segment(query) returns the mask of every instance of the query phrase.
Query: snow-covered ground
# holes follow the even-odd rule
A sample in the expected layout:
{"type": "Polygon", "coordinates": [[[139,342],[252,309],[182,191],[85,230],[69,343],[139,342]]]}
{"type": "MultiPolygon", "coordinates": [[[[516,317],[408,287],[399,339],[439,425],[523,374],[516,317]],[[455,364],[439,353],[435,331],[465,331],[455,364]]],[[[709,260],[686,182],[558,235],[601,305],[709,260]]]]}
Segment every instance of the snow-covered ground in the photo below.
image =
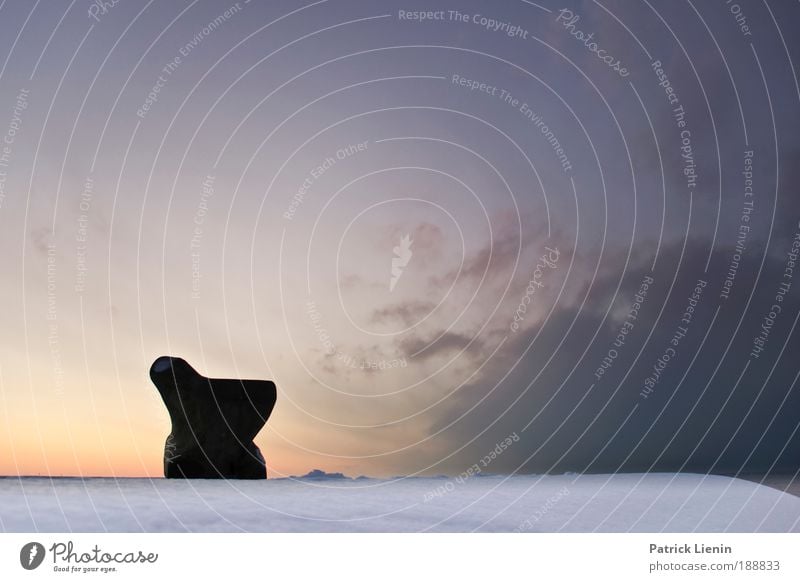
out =
{"type": "Polygon", "coordinates": [[[303,531],[367,531],[388,532],[415,531],[674,532],[777,532],[800,531],[800,498],[762,485],[729,477],[683,474],[617,475],[505,476],[478,476],[462,480],[446,478],[407,478],[390,480],[333,478],[272,479],[265,481],[228,481],[79,478],[0,478],[0,530],[8,532],[103,532],[247,531],[270,532],[303,531]]]}

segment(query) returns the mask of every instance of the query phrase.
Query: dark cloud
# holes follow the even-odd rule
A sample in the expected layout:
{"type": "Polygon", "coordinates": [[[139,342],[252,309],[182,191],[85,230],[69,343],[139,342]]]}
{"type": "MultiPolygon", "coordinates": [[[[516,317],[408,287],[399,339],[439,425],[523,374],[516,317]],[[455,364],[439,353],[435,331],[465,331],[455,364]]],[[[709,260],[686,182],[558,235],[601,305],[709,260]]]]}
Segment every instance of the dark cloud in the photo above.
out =
{"type": "Polygon", "coordinates": [[[29,236],[36,251],[42,255],[47,255],[49,251],[49,245],[54,244],[52,230],[45,227],[41,227],[39,228],[32,229],[29,236]]]}
{"type": "Polygon", "coordinates": [[[521,226],[518,222],[518,218],[508,215],[497,217],[495,228],[497,231],[492,240],[466,259],[460,269],[456,268],[443,274],[431,276],[429,280],[429,285],[436,288],[447,286],[457,275],[461,281],[476,280],[486,277],[490,278],[494,275],[508,272],[523,252],[526,242],[520,235],[521,226]]]}
{"type": "Polygon", "coordinates": [[[464,355],[477,354],[483,350],[483,342],[474,336],[450,331],[441,331],[427,338],[415,337],[407,338],[399,342],[399,348],[404,357],[411,358],[417,361],[426,360],[441,354],[457,352],[464,350],[464,355]]]}
{"type": "MultiPolygon", "coordinates": [[[[800,307],[800,282],[784,300],[781,315],[772,328],[766,350],[757,358],[748,357],[763,320],[769,312],[784,271],[784,260],[768,256],[760,279],[754,278],[763,255],[750,254],[738,275],[730,299],[720,300],[719,291],[728,268],[729,248],[715,252],[709,273],[704,273],[703,243],[692,241],[676,271],[680,248],[672,247],[665,252],[664,268],[653,274],[654,283],[639,316],[609,369],[597,380],[595,372],[614,345],[621,323],[605,316],[609,297],[601,291],[615,284],[610,273],[595,281],[583,310],[570,306],[557,309],[532,346],[538,327],[511,339],[479,380],[463,387],[449,402],[449,409],[429,429],[451,452],[464,447],[435,470],[459,471],[473,463],[514,431],[521,439],[493,462],[492,472],[634,471],[763,472],[794,472],[800,459],[800,432],[795,432],[799,423],[800,389],[792,383],[800,367],[791,355],[800,347],[797,333],[788,335],[800,307]],[[680,323],[698,278],[708,281],[685,338],[680,338],[675,354],[646,399],[641,395],[645,381],[670,343],[680,323]],[[718,307],[719,311],[712,329],[706,334],[718,307]],[[667,295],[674,275],[676,280],[673,292],[667,295]],[[543,365],[555,353],[550,365],[543,365]],[[783,357],[773,366],[783,349],[783,357]]],[[[624,310],[649,270],[647,262],[639,261],[626,275],[617,301],[624,310]]]]}
{"type": "Polygon", "coordinates": [[[370,318],[370,323],[377,324],[399,321],[408,326],[415,324],[435,308],[436,304],[424,301],[409,301],[374,310],[370,318]]]}

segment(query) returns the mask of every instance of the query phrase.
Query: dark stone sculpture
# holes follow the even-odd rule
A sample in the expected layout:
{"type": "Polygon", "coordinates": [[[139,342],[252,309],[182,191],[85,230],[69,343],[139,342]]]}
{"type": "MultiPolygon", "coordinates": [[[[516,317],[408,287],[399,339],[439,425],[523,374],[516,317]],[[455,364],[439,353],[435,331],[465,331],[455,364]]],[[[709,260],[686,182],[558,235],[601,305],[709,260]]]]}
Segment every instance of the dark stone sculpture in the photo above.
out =
{"type": "Polygon", "coordinates": [[[184,359],[165,356],[155,360],[150,370],[150,377],[157,388],[168,410],[172,424],[172,431],[166,442],[164,456],[164,472],[166,478],[209,478],[266,479],[265,461],[253,439],[266,423],[276,402],[276,388],[274,382],[257,380],[211,379],[200,375],[184,359]]]}

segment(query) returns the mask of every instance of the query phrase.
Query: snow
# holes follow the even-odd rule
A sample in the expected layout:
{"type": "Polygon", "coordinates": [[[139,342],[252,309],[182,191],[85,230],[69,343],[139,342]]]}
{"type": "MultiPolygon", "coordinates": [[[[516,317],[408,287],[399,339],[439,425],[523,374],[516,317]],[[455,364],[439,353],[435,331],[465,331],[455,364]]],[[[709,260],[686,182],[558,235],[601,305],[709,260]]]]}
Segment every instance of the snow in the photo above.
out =
{"type": "Polygon", "coordinates": [[[445,478],[354,479],[313,470],[307,477],[248,481],[82,478],[0,478],[0,531],[13,532],[180,532],[256,531],[260,532],[363,531],[388,532],[442,531],[621,532],[796,532],[800,531],[800,498],[750,481],[725,477],[688,474],[637,474],[536,476],[477,476],[465,479],[445,478]]]}

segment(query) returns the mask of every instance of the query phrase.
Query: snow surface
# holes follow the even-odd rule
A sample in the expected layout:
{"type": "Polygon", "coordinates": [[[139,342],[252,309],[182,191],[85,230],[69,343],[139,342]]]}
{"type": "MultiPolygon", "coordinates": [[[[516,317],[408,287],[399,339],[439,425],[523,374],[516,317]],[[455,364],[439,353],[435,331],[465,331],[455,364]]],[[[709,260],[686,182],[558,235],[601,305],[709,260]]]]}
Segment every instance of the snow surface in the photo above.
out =
{"type": "Polygon", "coordinates": [[[0,531],[13,532],[177,532],[256,531],[260,532],[335,531],[411,532],[421,531],[642,532],[779,532],[800,531],[800,498],[759,484],[727,477],[686,474],[519,476],[477,476],[460,480],[453,478],[352,479],[313,471],[308,477],[251,481],[78,478],[0,478],[0,531]]]}

